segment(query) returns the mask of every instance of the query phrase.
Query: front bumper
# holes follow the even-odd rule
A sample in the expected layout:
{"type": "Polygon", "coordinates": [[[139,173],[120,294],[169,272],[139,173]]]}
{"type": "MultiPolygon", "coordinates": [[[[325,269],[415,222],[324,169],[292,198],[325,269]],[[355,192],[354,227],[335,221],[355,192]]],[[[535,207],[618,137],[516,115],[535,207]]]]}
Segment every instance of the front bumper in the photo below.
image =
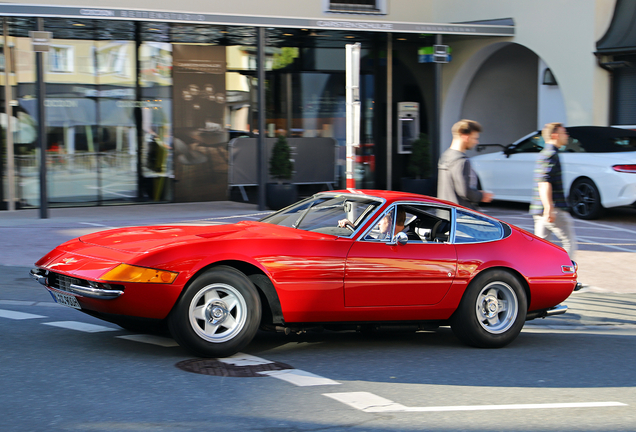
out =
{"type": "Polygon", "coordinates": [[[95,299],[102,299],[107,300],[117,298],[123,294],[124,290],[113,288],[110,289],[91,286],[89,282],[84,280],[70,277],[55,273],[43,269],[35,268],[30,271],[30,275],[41,284],[47,287],[72,294],[95,299]],[[55,280],[59,282],[56,284],[50,283],[49,278],[54,275],[55,280]]]}

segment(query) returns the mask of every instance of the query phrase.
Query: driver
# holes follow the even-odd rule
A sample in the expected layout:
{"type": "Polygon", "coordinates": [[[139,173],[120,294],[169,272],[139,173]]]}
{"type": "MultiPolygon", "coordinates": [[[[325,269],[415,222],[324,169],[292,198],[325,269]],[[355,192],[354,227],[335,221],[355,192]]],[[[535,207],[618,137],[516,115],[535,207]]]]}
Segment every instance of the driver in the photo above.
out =
{"type": "MultiPolygon", "coordinates": [[[[390,211],[381,220],[378,225],[378,228],[381,234],[376,238],[381,239],[389,239],[393,237],[389,235],[389,231],[392,224],[393,216],[394,212],[390,211]]],[[[406,232],[408,228],[405,229],[406,212],[402,207],[398,207],[395,229],[393,235],[395,235],[400,232],[406,232]]],[[[338,221],[338,227],[346,227],[352,230],[355,230],[355,226],[346,218],[338,221]]]]}
{"type": "Polygon", "coordinates": [[[400,232],[406,231],[404,225],[406,218],[406,213],[404,209],[398,206],[395,228],[392,236],[389,235],[389,231],[392,224],[392,220],[394,212],[390,212],[386,214],[384,218],[379,223],[378,227],[380,231],[380,235],[377,239],[390,239],[395,235],[400,232]]]}

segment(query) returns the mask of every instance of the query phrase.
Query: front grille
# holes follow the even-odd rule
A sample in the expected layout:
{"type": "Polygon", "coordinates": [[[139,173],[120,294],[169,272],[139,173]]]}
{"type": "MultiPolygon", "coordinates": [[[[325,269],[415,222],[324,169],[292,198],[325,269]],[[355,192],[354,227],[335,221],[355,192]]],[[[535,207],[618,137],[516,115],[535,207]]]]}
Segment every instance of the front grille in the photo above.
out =
{"type": "Polygon", "coordinates": [[[71,284],[76,285],[85,286],[89,286],[86,282],[79,279],[60,274],[54,273],[49,273],[49,284],[53,287],[63,291],[70,291],[69,288],[71,284]]]}
{"type": "MultiPolygon", "coordinates": [[[[91,282],[87,280],[73,277],[49,271],[47,277],[47,286],[76,295],[78,294],[91,297],[91,295],[84,292],[79,292],[76,290],[71,289],[71,285],[92,289],[96,289],[106,293],[110,290],[115,291],[124,291],[124,285],[114,284],[110,284],[91,282]]],[[[98,297],[103,297],[103,293],[102,295],[98,295],[98,297]]]]}

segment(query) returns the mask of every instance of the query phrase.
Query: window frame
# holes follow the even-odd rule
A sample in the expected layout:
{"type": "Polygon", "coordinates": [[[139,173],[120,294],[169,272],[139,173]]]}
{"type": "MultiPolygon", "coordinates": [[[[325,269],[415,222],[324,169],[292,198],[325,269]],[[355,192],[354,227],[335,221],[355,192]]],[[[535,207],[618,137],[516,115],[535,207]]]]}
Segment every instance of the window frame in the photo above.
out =
{"type": "Polygon", "coordinates": [[[71,45],[51,44],[47,53],[47,57],[48,73],[59,74],[70,74],[74,73],[74,65],[75,53],[74,51],[75,47],[71,45]],[[66,55],[66,59],[63,59],[65,64],[63,69],[53,69],[53,59],[58,58],[57,54],[53,54],[53,52],[59,52],[55,50],[65,51],[66,55]]]}

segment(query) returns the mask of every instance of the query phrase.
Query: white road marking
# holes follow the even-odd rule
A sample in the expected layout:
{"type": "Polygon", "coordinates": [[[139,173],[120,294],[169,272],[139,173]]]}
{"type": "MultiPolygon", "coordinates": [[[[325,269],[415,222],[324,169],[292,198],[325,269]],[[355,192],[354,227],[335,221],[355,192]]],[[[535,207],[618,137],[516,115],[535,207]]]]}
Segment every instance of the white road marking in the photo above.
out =
{"type": "Polygon", "coordinates": [[[406,411],[407,407],[376,395],[368,392],[349,392],[345,393],[325,393],[323,395],[365,412],[376,412],[399,411],[406,411]]]}
{"type": "Polygon", "coordinates": [[[26,313],[0,309],[0,317],[5,318],[7,318],[17,320],[33,319],[40,318],[46,318],[48,317],[44,316],[33,314],[26,313]]]}
{"type": "Polygon", "coordinates": [[[138,334],[130,335],[116,336],[119,338],[133,341],[143,343],[151,344],[160,346],[165,347],[175,347],[179,345],[172,339],[164,337],[154,335],[138,334]]]}
{"type": "Polygon", "coordinates": [[[0,300],[0,304],[5,305],[12,305],[27,306],[31,306],[36,302],[30,301],[10,300],[9,300],[0,300]]]}
{"type": "Polygon", "coordinates": [[[582,408],[628,406],[627,404],[616,402],[590,402],[568,403],[526,404],[492,405],[452,406],[422,407],[407,407],[371,393],[365,392],[351,392],[347,393],[327,393],[323,395],[343,403],[361,411],[372,413],[389,412],[437,412],[460,411],[504,410],[535,409],[582,408]]]}
{"type": "Polygon", "coordinates": [[[264,364],[273,363],[272,361],[258,357],[247,354],[241,353],[240,352],[225,358],[219,358],[218,360],[221,362],[238,366],[249,366],[260,365],[264,364]]]}
{"type": "MultiPolygon", "coordinates": [[[[617,246],[607,243],[600,243],[601,246],[620,251],[627,252],[634,252],[634,250],[632,249],[617,246]]],[[[593,240],[585,236],[577,236],[578,241],[583,241],[588,242],[591,244],[600,244],[598,243],[592,243],[593,240]]]]}
{"type": "Polygon", "coordinates": [[[606,229],[612,231],[617,231],[626,232],[632,234],[636,234],[636,230],[620,227],[612,225],[608,225],[604,223],[586,220],[581,220],[577,219],[577,222],[583,225],[591,225],[596,228],[606,229]]]}
{"type": "Polygon", "coordinates": [[[52,326],[57,327],[75,330],[90,333],[95,333],[109,331],[118,331],[122,329],[91,324],[74,321],[59,321],[55,322],[43,323],[43,324],[52,326]]]}
{"type": "MultiPolygon", "coordinates": [[[[287,370],[266,371],[258,373],[283,380],[298,386],[338,385],[341,383],[302,370],[294,369],[285,369],[287,370]]],[[[273,363],[273,361],[242,353],[238,353],[234,355],[226,358],[219,358],[218,360],[224,363],[231,364],[238,366],[252,366],[273,363]]]]}
{"type": "Polygon", "coordinates": [[[341,383],[302,370],[294,369],[285,369],[287,370],[269,371],[259,372],[259,373],[286,381],[298,386],[309,386],[332,385],[340,385],[341,383]]]}

